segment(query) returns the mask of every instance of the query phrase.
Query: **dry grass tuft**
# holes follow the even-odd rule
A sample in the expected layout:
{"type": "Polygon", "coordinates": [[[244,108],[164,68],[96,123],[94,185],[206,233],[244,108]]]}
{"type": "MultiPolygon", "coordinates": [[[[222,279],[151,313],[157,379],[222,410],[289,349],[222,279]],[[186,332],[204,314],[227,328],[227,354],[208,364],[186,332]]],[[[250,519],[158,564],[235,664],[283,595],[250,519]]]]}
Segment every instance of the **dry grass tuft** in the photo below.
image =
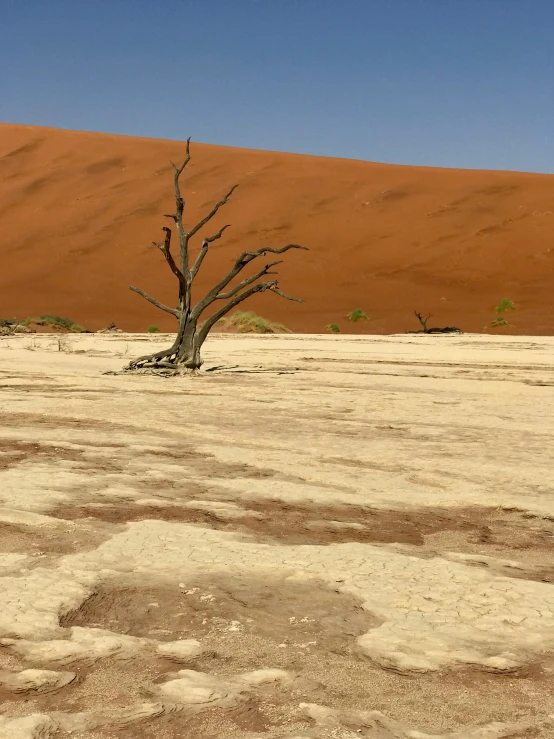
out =
{"type": "Polygon", "coordinates": [[[291,333],[291,330],[280,323],[270,321],[250,311],[237,311],[231,315],[228,319],[223,319],[220,323],[222,329],[230,332],[266,334],[291,333]]]}

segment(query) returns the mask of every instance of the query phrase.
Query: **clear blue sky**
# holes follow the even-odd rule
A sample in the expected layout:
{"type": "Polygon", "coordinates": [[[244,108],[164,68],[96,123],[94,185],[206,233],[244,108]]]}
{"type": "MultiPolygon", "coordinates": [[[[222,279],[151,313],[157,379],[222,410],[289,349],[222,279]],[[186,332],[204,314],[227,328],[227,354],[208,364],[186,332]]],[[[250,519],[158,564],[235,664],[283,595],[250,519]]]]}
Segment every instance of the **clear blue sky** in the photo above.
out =
{"type": "Polygon", "coordinates": [[[554,0],[1,0],[0,31],[0,121],[173,139],[187,138],[210,143],[399,163],[437,166],[554,172],[554,0]]]}

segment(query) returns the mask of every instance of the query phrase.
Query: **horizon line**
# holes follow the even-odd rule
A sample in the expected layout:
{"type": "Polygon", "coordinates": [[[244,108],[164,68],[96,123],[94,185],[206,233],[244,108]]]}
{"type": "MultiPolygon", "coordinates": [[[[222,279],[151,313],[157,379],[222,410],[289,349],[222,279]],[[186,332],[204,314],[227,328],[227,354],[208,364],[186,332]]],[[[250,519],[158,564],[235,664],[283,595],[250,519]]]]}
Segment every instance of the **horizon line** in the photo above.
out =
{"type": "MultiPolygon", "coordinates": [[[[287,151],[276,149],[252,148],[216,143],[211,143],[194,140],[191,136],[191,143],[205,146],[229,149],[240,151],[256,152],[296,157],[306,157],[375,165],[380,166],[402,168],[444,170],[455,172],[484,172],[553,177],[554,172],[540,172],[529,170],[467,167],[453,167],[437,165],[403,164],[347,157],[332,156],[325,154],[313,154],[295,151],[287,151]]],[[[0,126],[8,126],[32,129],[42,129],[77,134],[84,134],[125,138],[164,143],[181,143],[186,144],[186,138],[182,139],[164,138],[86,129],[62,128],[64,127],[6,121],[0,121],[0,126]]]]}

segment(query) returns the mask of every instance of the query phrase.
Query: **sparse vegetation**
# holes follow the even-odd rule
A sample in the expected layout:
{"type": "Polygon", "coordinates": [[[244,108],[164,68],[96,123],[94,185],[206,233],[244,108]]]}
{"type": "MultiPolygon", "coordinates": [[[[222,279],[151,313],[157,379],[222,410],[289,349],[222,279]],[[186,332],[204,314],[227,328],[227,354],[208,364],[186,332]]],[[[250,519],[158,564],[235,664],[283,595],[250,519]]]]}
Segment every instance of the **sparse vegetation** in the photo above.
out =
{"type": "Polygon", "coordinates": [[[44,314],[38,317],[25,319],[24,324],[27,326],[34,324],[41,326],[49,326],[55,331],[64,331],[76,333],[82,333],[86,331],[82,326],[76,323],[71,319],[64,317],[48,314],[44,314]]]}
{"type": "MultiPolygon", "coordinates": [[[[361,308],[358,308],[347,314],[346,318],[353,323],[357,323],[361,320],[367,321],[369,318],[368,314],[361,308]]],[[[325,326],[325,329],[333,333],[337,334],[341,332],[340,326],[336,323],[330,323],[325,326]]]]}
{"type": "Polygon", "coordinates": [[[496,313],[499,314],[508,311],[515,311],[516,309],[514,302],[508,298],[503,298],[498,304],[495,309],[496,313]]]}
{"type": "MultiPolygon", "coordinates": [[[[491,322],[490,327],[504,327],[513,325],[504,317],[503,313],[510,312],[517,310],[514,303],[510,298],[504,298],[499,302],[495,308],[496,318],[491,322]]],[[[488,326],[485,324],[484,329],[488,326]]]]}
{"type": "Polygon", "coordinates": [[[175,308],[163,304],[139,288],[133,286],[129,288],[158,308],[174,316],[178,320],[177,337],[169,349],[139,357],[128,364],[125,371],[153,371],[159,374],[176,374],[188,370],[196,371],[202,365],[201,348],[212,328],[238,305],[256,293],[270,291],[286,299],[304,302],[281,291],[277,279],[262,280],[265,276],[277,274],[271,269],[280,264],[280,260],[267,263],[251,276],[230,287],[234,279],[253,261],[268,254],[282,254],[293,249],[306,249],[298,244],[290,243],[281,248],[265,247],[255,251],[244,251],[236,260],[232,268],[196,305],[192,306],[192,286],[212,243],[221,238],[229,224],[222,226],[215,234],[204,237],[201,248],[193,262],[190,252],[190,240],[204,228],[227,202],[238,185],[234,185],[206,216],[193,226],[185,227],[183,216],[185,205],[180,188],[180,177],[190,161],[190,138],[186,144],[185,161],[179,166],[171,162],[174,174],[175,213],[165,215],[174,222],[179,240],[179,254],[177,263],[171,251],[172,229],[164,227],[165,237],[163,243],[152,242],[161,252],[178,282],[178,300],[175,308]],[[201,323],[202,315],[215,303],[222,301],[223,305],[201,323]]]}
{"type": "Polygon", "coordinates": [[[370,319],[367,314],[363,309],[358,308],[347,314],[347,318],[352,322],[355,323],[361,320],[365,320],[366,321],[370,319]]]}
{"type": "Polygon", "coordinates": [[[70,353],[71,352],[71,348],[69,343],[66,337],[58,337],[57,340],[57,346],[58,352],[70,353]]]}
{"type": "Polygon", "coordinates": [[[147,328],[147,332],[150,333],[159,333],[160,331],[160,329],[156,326],[152,325],[147,328]]]}
{"type": "Polygon", "coordinates": [[[229,321],[229,325],[233,327],[237,333],[257,333],[261,334],[272,333],[291,333],[290,329],[279,323],[270,321],[260,316],[253,312],[247,311],[237,311],[230,316],[229,321]]]}

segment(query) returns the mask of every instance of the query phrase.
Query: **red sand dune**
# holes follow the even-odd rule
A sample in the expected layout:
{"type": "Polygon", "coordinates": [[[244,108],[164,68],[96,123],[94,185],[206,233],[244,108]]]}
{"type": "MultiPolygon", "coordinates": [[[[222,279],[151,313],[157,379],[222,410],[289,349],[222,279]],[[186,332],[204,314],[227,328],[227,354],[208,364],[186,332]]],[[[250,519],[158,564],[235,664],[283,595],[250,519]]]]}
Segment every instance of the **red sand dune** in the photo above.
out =
{"type": "MultiPolygon", "coordinates": [[[[419,328],[412,311],[432,312],[431,325],[453,325],[475,332],[494,317],[494,305],[506,296],[517,304],[512,333],[554,334],[554,175],[426,168],[238,149],[192,143],[192,161],[183,179],[188,223],[196,222],[236,181],[240,185],[232,199],[212,223],[210,234],[226,222],[233,224],[222,241],[215,243],[197,282],[200,293],[229,268],[234,258],[241,250],[296,242],[309,246],[310,252],[289,252],[280,268],[281,289],[306,300],[302,306],[266,293],[247,303],[248,307],[299,332],[322,332],[326,323],[339,322],[344,331],[376,333],[400,332],[419,328]],[[360,306],[372,317],[368,323],[353,325],[343,319],[347,312],[360,306]]],[[[175,303],[175,281],[151,240],[162,238],[163,213],[172,212],[172,173],[167,160],[183,158],[183,143],[4,124],[0,126],[0,317],[26,317],[43,313],[64,315],[92,330],[114,321],[124,330],[143,331],[150,323],[171,331],[175,321],[127,289],[133,283],[169,304],[175,303]]]]}

